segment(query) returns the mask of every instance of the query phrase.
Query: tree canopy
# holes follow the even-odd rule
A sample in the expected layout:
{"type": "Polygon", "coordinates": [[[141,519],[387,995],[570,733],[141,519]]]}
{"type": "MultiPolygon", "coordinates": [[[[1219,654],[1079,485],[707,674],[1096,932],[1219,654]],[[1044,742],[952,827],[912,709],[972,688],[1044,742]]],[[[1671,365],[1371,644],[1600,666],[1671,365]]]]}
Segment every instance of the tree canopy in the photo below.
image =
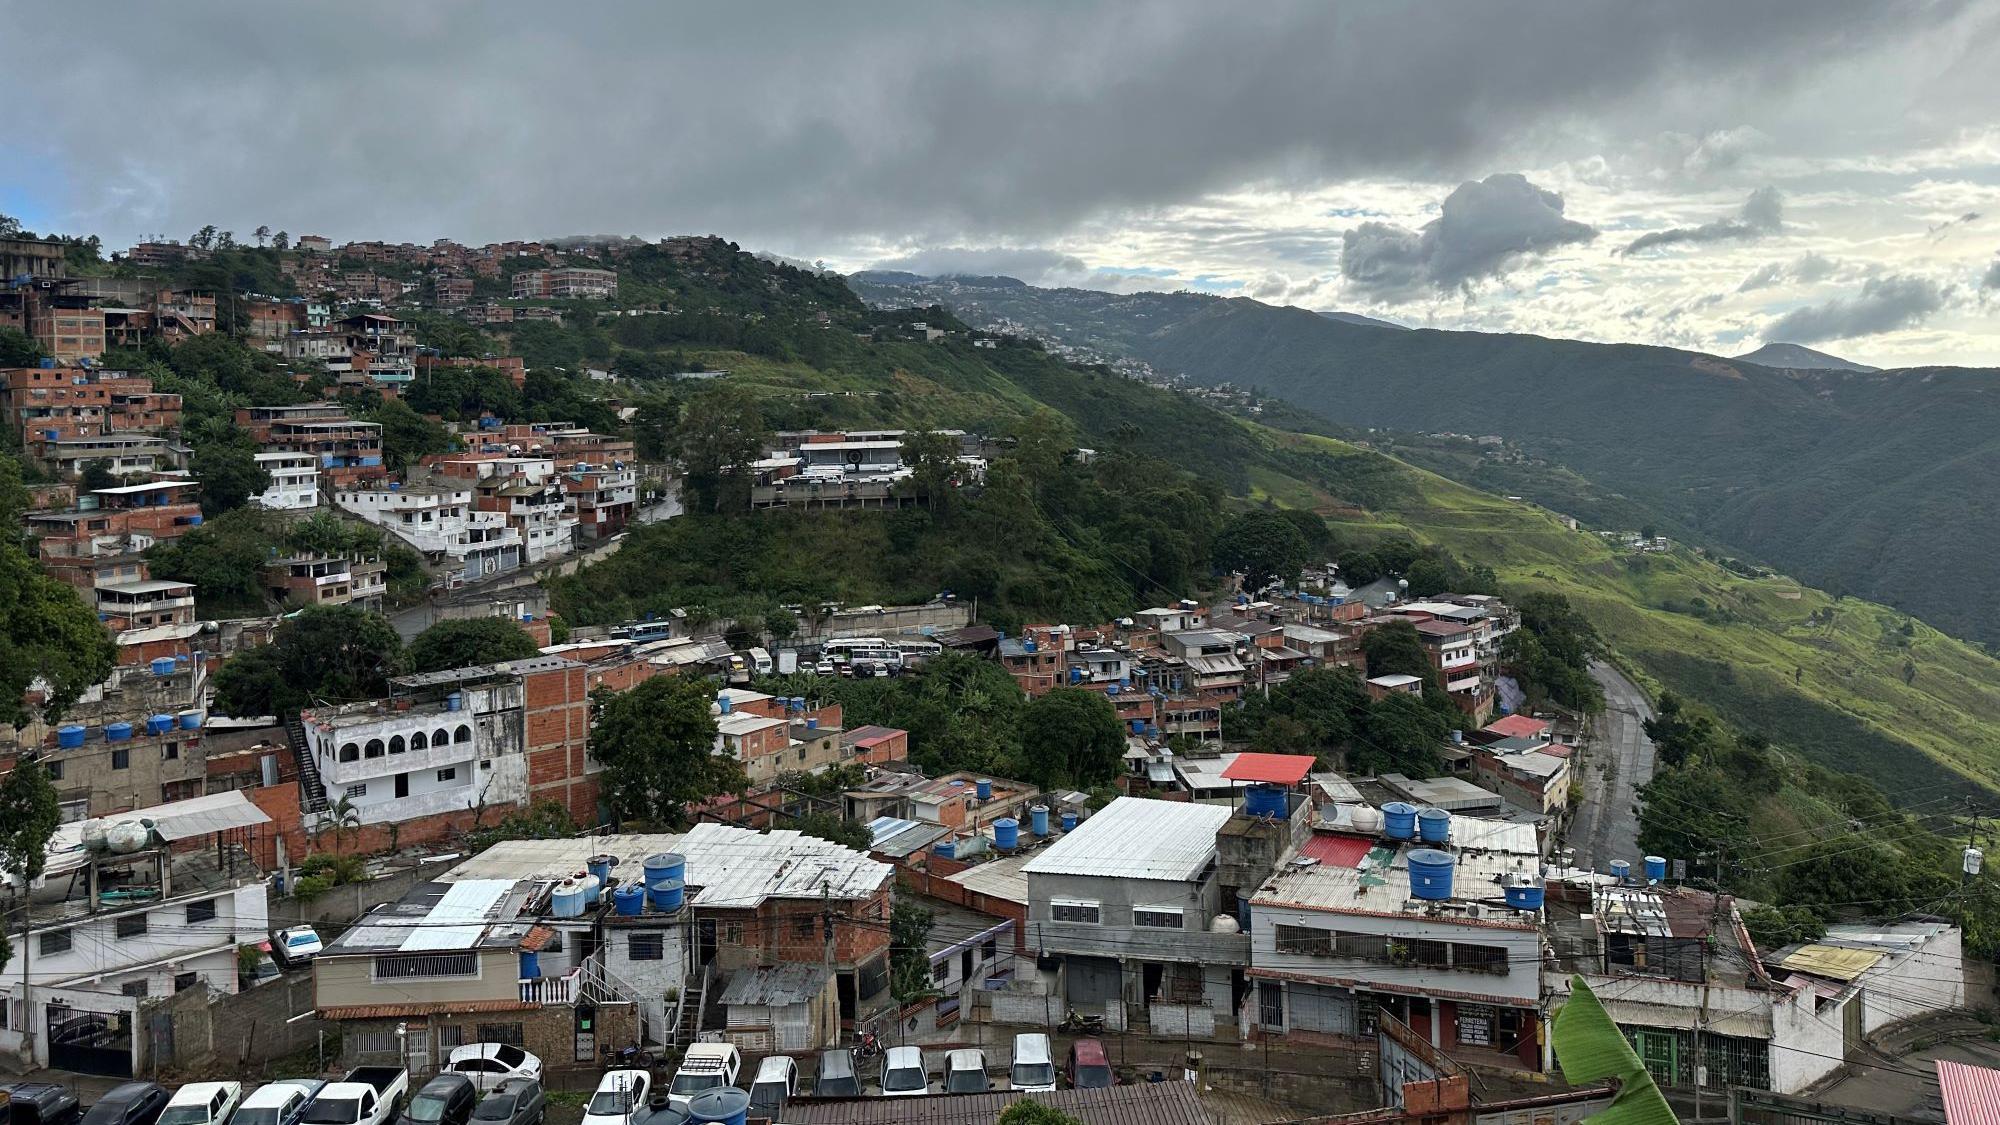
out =
{"type": "Polygon", "coordinates": [[[1125,739],[1115,709],[1103,693],[1080,688],[1058,687],[1028,702],[1019,720],[1021,772],[1044,786],[1061,785],[1084,788],[1116,779],[1120,771],[1125,739]]]}
{"type": "Polygon", "coordinates": [[[400,646],[398,635],[385,617],[350,605],[306,607],[280,625],[270,644],[240,652],[224,663],[215,680],[217,706],[230,715],[244,716],[272,714],[285,719],[312,705],[380,698],[388,693],[388,679],[399,670],[400,646]]]}
{"type": "Polygon", "coordinates": [[[1214,548],[1214,560],[1221,569],[1243,573],[1245,590],[1258,590],[1275,581],[1294,581],[1307,561],[1312,546],[1294,519],[1279,511],[1260,508],[1241,513],[1223,526],[1217,533],[1214,548]]]}
{"type": "Polygon", "coordinates": [[[412,674],[524,659],[537,655],[539,651],[532,637],[511,618],[490,616],[441,621],[427,628],[411,641],[404,654],[404,665],[412,674]]]}
{"type": "Polygon", "coordinates": [[[84,692],[109,677],[116,660],[116,646],[92,609],[75,588],[49,577],[23,547],[18,532],[28,499],[21,482],[19,462],[0,455],[0,700],[0,717],[20,726],[32,717],[25,700],[30,687],[38,678],[49,686],[38,710],[46,722],[60,717],[84,692]]]}
{"type": "Polygon", "coordinates": [[[739,761],[713,752],[718,727],[710,708],[716,694],[715,684],[692,676],[667,675],[654,677],[623,693],[600,691],[592,696],[591,755],[603,765],[602,785],[619,817],[644,820],[668,828],[685,824],[689,806],[719,794],[738,791],[748,783],[739,761]]]}

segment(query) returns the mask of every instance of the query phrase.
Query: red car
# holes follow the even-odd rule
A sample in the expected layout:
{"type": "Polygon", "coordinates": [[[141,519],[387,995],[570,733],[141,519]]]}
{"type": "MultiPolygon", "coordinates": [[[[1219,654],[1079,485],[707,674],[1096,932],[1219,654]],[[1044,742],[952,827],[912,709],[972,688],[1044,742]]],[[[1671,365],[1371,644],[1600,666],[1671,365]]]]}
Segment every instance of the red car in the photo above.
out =
{"type": "Polygon", "coordinates": [[[1116,1083],[1103,1043],[1099,1040],[1086,1038],[1073,1041],[1067,1056],[1066,1073],[1072,1087],[1078,1089],[1108,1088],[1116,1083]]]}

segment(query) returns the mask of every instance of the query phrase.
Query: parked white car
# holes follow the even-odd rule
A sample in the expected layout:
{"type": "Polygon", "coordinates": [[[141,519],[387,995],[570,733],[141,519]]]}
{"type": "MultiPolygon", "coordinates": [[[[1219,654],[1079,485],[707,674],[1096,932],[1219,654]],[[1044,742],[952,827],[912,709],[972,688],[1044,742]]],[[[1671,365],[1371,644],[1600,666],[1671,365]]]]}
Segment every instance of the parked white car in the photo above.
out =
{"type": "Polygon", "coordinates": [[[787,1055],[771,1055],[761,1061],[750,1089],[750,1113],[755,1116],[773,1118],[797,1092],[799,1073],[796,1061],[787,1055]]]}
{"type": "Polygon", "coordinates": [[[1057,1090],[1057,1074],[1051,1051],[1049,1035],[1042,1033],[1024,1033],[1015,1035],[1010,1076],[1011,1088],[1016,1091],[1048,1092],[1057,1090]]]}
{"type": "Polygon", "coordinates": [[[685,1108],[693,1096],[706,1090],[735,1085],[741,1066],[740,1054],[735,1046],[729,1043],[696,1043],[689,1046],[669,1086],[668,1097],[671,1103],[685,1108]]]}
{"type": "Polygon", "coordinates": [[[309,962],[323,950],[323,941],[311,926],[301,926],[276,931],[271,942],[271,953],[279,964],[286,967],[295,967],[309,962]]]}
{"type": "Polygon", "coordinates": [[[169,1125],[226,1125],[242,1100],[242,1085],[236,1081],[190,1083],[175,1091],[157,1121],[169,1125]]]}
{"type": "Polygon", "coordinates": [[[948,1094],[986,1093],[992,1089],[991,1080],[987,1072],[984,1053],[977,1049],[955,1049],[947,1053],[942,1092],[948,1094]]]}
{"type": "Polygon", "coordinates": [[[651,1080],[648,1071],[636,1069],[620,1069],[606,1072],[586,1106],[580,1125],[627,1125],[632,1115],[645,1108],[651,1089],[651,1080]]]}
{"type": "Polygon", "coordinates": [[[458,1074],[469,1078],[482,1094],[495,1088],[506,1079],[519,1077],[540,1080],[542,1073],[542,1062],[537,1056],[510,1044],[488,1042],[464,1045],[452,1050],[441,1073],[458,1074]]]}
{"type": "Polygon", "coordinates": [[[890,1047],[884,1054],[881,1076],[881,1088],[883,1097],[901,1097],[922,1096],[930,1093],[929,1080],[920,1048],[913,1046],[890,1047]]]}
{"type": "Polygon", "coordinates": [[[243,1099],[233,1118],[233,1125],[297,1125],[305,1109],[326,1083],[320,1079],[277,1080],[258,1088],[243,1099]]]}

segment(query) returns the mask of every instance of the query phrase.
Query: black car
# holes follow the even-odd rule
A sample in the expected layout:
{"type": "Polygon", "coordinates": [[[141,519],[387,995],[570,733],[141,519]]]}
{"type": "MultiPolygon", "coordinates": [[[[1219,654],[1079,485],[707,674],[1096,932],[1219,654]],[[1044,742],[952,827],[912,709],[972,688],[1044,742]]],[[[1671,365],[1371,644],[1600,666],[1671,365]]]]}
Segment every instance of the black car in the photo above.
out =
{"type": "Polygon", "coordinates": [[[537,1080],[523,1077],[513,1077],[501,1081],[474,1109],[471,1120],[474,1125],[543,1125],[546,1112],[546,1100],[542,1086],[537,1080]]]}
{"type": "Polygon", "coordinates": [[[77,1095],[68,1087],[52,1083],[0,1084],[0,1093],[6,1094],[8,1111],[5,1125],[71,1125],[83,1114],[77,1095]]]}
{"type": "Polygon", "coordinates": [[[167,1106],[170,1096],[166,1089],[156,1083],[135,1081],[120,1084],[103,1095],[81,1119],[81,1125],[153,1125],[167,1106]]]}
{"type": "Polygon", "coordinates": [[[401,1118],[403,1125],[467,1125],[479,1100],[476,1087],[472,1080],[460,1074],[442,1074],[430,1079],[409,1099],[401,1118]]]}

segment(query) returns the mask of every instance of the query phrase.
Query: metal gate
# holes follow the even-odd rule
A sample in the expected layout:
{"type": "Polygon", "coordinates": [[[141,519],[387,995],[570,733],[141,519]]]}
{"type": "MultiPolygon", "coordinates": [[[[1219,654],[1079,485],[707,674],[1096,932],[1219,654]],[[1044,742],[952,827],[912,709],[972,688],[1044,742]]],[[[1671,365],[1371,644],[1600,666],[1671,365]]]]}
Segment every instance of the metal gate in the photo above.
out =
{"type": "Polygon", "coordinates": [[[1288,982],[1287,987],[1290,998],[1291,1027],[1296,1030],[1352,1037],[1357,1034],[1354,997],[1345,990],[1288,982]]]}
{"type": "Polygon", "coordinates": [[[1655,1082],[1663,1088],[1681,1085],[1678,1071],[1679,1039],[1673,1032],[1640,1029],[1635,1032],[1636,1052],[1655,1082]]]}
{"type": "Polygon", "coordinates": [[[109,1077],[128,1078],[133,1077],[133,1040],[130,1014],[125,1012],[97,1012],[50,1005],[47,1011],[47,1030],[51,1068],[109,1077]]]}
{"type": "Polygon", "coordinates": [[[1123,976],[1121,963],[1113,959],[1083,957],[1069,957],[1065,969],[1067,1000],[1073,1007],[1123,998],[1123,976]]]}

